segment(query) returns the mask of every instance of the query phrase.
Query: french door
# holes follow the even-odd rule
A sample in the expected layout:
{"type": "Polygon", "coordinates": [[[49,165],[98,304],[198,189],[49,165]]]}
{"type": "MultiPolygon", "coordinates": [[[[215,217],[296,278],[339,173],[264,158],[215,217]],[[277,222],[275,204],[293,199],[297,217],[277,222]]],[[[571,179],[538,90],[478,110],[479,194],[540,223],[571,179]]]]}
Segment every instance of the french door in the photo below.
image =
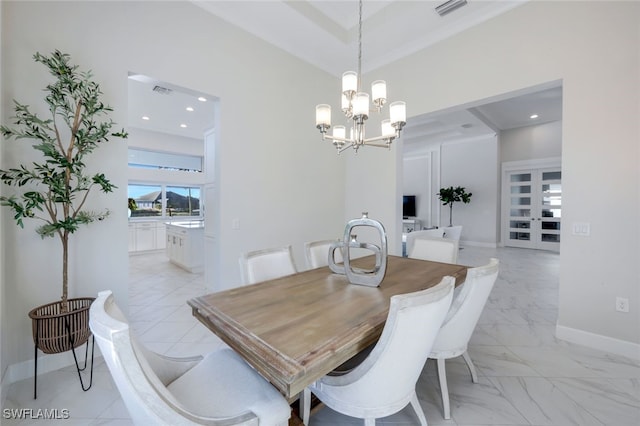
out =
{"type": "Polygon", "coordinates": [[[561,170],[558,166],[554,167],[513,170],[506,170],[503,174],[503,241],[505,246],[541,249],[560,251],[561,210],[562,193],[561,178],[561,170]]]}

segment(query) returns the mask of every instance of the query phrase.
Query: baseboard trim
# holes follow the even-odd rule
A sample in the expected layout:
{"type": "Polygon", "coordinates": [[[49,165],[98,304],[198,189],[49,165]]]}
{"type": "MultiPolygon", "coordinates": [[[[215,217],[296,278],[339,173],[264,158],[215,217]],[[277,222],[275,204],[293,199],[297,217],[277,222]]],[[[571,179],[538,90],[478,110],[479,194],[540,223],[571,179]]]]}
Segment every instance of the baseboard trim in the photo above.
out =
{"type": "Polygon", "coordinates": [[[630,358],[640,362],[640,344],[634,343],[588,332],[581,330],[559,325],[556,325],[556,338],[600,350],[606,352],[612,353],[630,358]]]}
{"type": "MultiPolygon", "coordinates": [[[[69,351],[58,354],[39,354],[38,359],[38,375],[61,369],[74,364],[73,354],[69,351]]],[[[6,385],[29,378],[33,378],[35,363],[33,359],[10,365],[2,381],[2,387],[4,391],[6,385]]],[[[82,346],[83,351],[84,353],[84,346],[82,346]]]]}
{"type": "Polygon", "coordinates": [[[461,246],[479,247],[486,248],[497,248],[497,243],[478,242],[474,241],[461,240],[459,244],[461,246]]]}

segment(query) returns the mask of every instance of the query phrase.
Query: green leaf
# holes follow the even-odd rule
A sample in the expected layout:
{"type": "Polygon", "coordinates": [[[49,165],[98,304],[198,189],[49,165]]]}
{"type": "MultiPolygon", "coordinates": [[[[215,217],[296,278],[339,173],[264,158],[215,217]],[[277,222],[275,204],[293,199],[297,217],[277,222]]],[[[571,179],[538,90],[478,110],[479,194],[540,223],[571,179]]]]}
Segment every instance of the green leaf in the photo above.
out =
{"type": "Polygon", "coordinates": [[[44,118],[32,112],[29,106],[14,100],[14,115],[10,118],[12,125],[0,125],[0,132],[6,140],[27,140],[35,151],[39,152],[43,158],[32,163],[18,165],[6,170],[0,170],[0,182],[16,188],[16,194],[0,197],[0,205],[13,210],[15,223],[22,227],[24,218],[32,218],[44,222],[36,231],[43,237],[74,233],[80,225],[103,219],[110,213],[82,212],[84,200],[94,186],[104,193],[112,192],[116,188],[103,173],[87,172],[84,158],[111,137],[127,138],[127,134],[123,129],[118,132],[111,132],[114,122],[107,116],[113,109],[101,100],[102,92],[90,71],[81,71],[77,65],[71,63],[70,55],[56,50],[47,56],[36,52],[33,57],[35,62],[43,65],[54,78],[45,88],[44,101],[51,117],[44,118]],[[62,212],[71,212],[65,216],[62,212]]]}

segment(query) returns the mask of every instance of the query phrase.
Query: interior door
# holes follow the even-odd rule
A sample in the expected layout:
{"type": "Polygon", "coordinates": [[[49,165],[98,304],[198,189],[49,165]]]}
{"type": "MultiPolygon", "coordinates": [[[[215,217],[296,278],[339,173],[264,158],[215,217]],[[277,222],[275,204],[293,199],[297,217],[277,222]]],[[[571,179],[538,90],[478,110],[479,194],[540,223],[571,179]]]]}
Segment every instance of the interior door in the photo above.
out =
{"type": "Polygon", "coordinates": [[[537,218],[539,229],[537,236],[536,248],[560,251],[561,208],[562,197],[561,170],[556,168],[554,169],[545,169],[539,170],[539,184],[538,188],[539,194],[539,215],[537,218]]]}
{"type": "Polygon", "coordinates": [[[503,217],[506,222],[504,240],[505,246],[553,250],[560,251],[561,204],[562,194],[560,167],[506,171],[503,201],[507,201],[503,217]]]}

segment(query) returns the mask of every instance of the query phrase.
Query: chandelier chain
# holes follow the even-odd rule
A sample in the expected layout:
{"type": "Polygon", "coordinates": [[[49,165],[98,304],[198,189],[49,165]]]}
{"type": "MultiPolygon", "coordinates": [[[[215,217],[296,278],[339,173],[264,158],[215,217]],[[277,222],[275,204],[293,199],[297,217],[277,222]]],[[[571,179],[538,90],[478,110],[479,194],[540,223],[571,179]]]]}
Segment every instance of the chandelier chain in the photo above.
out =
{"type": "Polygon", "coordinates": [[[362,53],[362,10],[363,4],[362,0],[359,0],[359,15],[358,32],[359,36],[358,41],[358,91],[361,91],[361,87],[362,75],[361,71],[362,53]]]}

